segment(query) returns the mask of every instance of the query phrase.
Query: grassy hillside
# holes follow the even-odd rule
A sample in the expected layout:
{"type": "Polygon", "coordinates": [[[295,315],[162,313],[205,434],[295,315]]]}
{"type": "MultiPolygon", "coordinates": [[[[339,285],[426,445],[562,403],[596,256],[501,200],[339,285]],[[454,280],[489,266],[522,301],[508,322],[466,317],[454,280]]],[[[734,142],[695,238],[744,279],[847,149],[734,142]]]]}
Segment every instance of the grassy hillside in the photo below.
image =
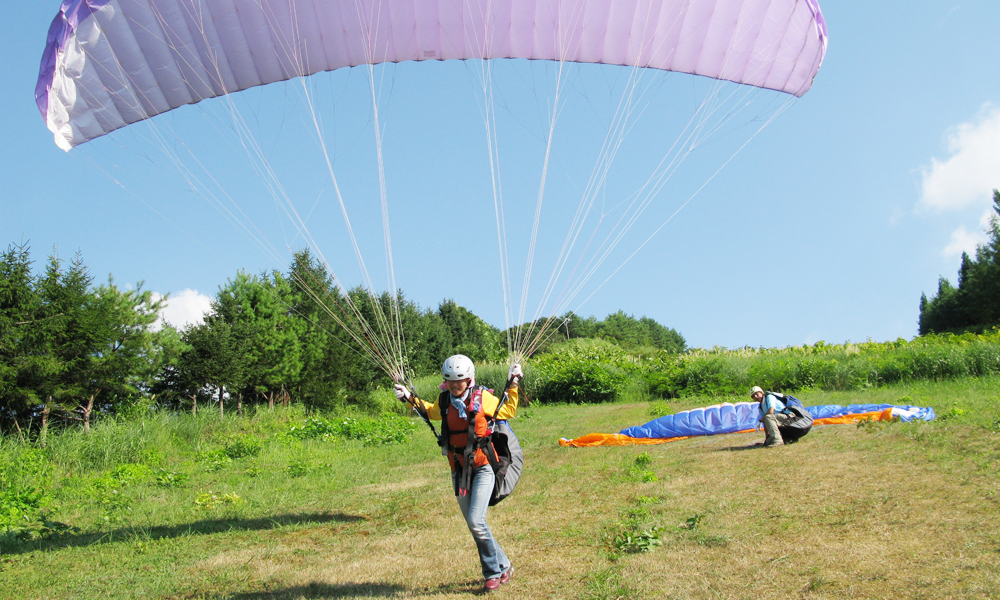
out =
{"type": "MultiPolygon", "coordinates": [[[[555,440],[595,431],[611,432],[649,420],[649,403],[535,406],[522,412],[513,424],[525,447],[528,465],[515,495],[490,511],[490,523],[515,564],[515,579],[496,596],[519,598],[1000,598],[1000,377],[886,386],[863,391],[802,393],[805,404],[888,402],[933,406],[941,418],[933,423],[844,425],[815,428],[800,444],[774,449],[747,449],[762,433],[697,438],[659,446],[579,449],[559,448],[555,440]]],[[[0,469],[8,510],[19,500],[45,508],[48,522],[4,536],[0,564],[0,598],[173,598],[240,599],[466,597],[482,588],[476,552],[452,497],[444,462],[422,423],[407,437],[407,426],[389,421],[401,444],[371,434],[383,430],[364,420],[310,425],[327,437],[296,437],[288,432],[308,424],[301,413],[277,411],[246,419],[179,416],[100,424],[90,438],[74,432],[51,437],[45,449],[6,439],[0,447],[0,469]]],[[[706,403],[705,399],[688,398],[669,405],[676,411],[706,403]]]]}

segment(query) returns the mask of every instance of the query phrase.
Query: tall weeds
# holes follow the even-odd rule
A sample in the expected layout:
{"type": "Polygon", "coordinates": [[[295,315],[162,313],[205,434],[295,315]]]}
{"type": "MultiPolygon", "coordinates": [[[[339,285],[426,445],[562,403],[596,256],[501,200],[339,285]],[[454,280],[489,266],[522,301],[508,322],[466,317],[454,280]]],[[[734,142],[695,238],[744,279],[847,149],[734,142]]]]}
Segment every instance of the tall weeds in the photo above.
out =
{"type": "Polygon", "coordinates": [[[697,350],[684,355],[665,359],[659,367],[651,369],[649,377],[653,394],[668,397],[743,395],[753,384],[777,391],[791,391],[809,388],[838,391],[876,387],[892,383],[974,377],[1000,373],[1000,330],[996,329],[983,334],[943,334],[922,336],[911,341],[849,343],[832,345],[824,343],[778,349],[754,348],[697,350]]]}

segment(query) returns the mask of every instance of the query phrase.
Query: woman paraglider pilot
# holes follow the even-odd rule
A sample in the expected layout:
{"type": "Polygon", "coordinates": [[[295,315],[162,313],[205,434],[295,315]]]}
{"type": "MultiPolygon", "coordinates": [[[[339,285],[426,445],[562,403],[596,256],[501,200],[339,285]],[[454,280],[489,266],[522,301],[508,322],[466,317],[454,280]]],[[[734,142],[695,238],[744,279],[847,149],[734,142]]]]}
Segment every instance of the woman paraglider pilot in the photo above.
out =
{"type": "MultiPolygon", "coordinates": [[[[508,440],[516,444],[516,438],[504,422],[515,415],[518,405],[518,384],[524,375],[520,364],[511,365],[507,387],[501,398],[475,383],[475,368],[472,360],[463,355],[453,355],[442,366],[443,389],[436,403],[424,402],[403,385],[397,383],[393,388],[397,398],[412,405],[427,418],[442,421],[440,441],[451,466],[453,486],[459,506],[477,547],[487,592],[495,590],[509,581],[513,572],[511,562],[486,523],[487,508],[501,499],[496,493],[503,482],[500,472],[506,472],[509,464],[502,466],[507,447],[498,448],[494,441],[508,440]],[[500,427],[504,433],[499,440],[494,434],[500,427]]],[[[503,494],[509,493],[510,481],[503,494]]],[[[516,466],[519,475],[519,462],[516,466]]]]}

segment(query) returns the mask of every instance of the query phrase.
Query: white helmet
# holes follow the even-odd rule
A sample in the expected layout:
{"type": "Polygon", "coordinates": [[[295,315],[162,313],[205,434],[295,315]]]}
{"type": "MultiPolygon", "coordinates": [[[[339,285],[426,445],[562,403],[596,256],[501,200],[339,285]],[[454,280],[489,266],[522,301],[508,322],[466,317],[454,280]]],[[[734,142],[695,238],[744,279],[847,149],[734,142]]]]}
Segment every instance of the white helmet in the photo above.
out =
{"type": "Polygon", "coordinates": [[[464,355],[458,354],[450,357],[445,360],[442,369],[442,375],[445,380],[458,381],[468,379],[474,379],[475,375],[475,368],[471,359],[464,355]]]}

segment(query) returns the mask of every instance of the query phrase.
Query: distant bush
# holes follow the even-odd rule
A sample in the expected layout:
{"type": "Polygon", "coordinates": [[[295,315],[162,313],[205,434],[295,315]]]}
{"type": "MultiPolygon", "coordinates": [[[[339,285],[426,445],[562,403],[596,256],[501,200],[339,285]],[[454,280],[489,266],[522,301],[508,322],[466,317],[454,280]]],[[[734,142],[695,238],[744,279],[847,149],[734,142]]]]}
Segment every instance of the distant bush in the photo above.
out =
{"type": "Polygon", "coordinates": [[[639,377],[644,369],[639,359],[613,343],[597,340],[574,340],[556,347],[551,352],[533,360],[533,373],[538,379],[535,383],[537,400],[544,402],[597,403],[620,400],[632,379],[639,377]]]}
{"type": "Polygon", "coordinates": [[[317,416],[307,418],[303,424],[292,426],[287,433],[291,436],[301,439],[330,439],[335,437],[358,440],[369,446],[401,443],[409,439],[416,427],[416,423],[405,417],[394,415],[384,415],[376,418],[366,417],[345,417],[334,419],[317,416]]]}
{"type": "Polygon", "coordinates": [[[943,334],[922,336],[911,341],[848,343],[835,345],[819,342],[814,345],[774,349],[760,348],[695,350],[676,357],[668,357],[659,365],[651,368],[645,376],[653,395],[666,398],[700,396],[744,396],[754,384],[775,391],[789,391],[811,388],[830,390],[849,390],[915,380],[934,380],[979,376],[1000,373],[1000,329],[983,334],[943,334]]]}

